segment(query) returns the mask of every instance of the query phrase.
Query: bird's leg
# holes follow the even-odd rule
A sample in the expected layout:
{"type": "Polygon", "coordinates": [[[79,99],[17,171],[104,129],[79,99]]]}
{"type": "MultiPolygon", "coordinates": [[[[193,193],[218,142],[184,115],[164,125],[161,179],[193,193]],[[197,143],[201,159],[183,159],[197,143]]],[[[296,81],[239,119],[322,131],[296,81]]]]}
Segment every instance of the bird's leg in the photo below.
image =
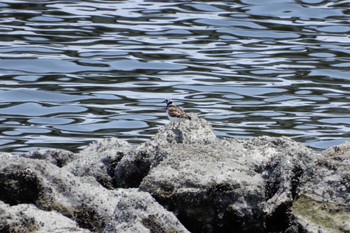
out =
{"type": "Polygon", "coordinates": [[[181,118],[177,123],[177,130],[179,127],[181,122],[181,118]]]}

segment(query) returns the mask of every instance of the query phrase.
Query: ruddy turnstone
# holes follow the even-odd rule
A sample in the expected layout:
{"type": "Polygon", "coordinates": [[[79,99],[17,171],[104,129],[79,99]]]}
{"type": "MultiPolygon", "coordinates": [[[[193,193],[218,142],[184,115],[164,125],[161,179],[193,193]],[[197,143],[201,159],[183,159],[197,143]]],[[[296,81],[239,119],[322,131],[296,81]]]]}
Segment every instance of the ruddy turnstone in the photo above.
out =
{"type": "Polygon", "coordinates": [[[175,122],[179,122],[184,119],[192,120],[191,119],[191,117],[186,114],[181,108],[174,105],[172,100],[168,99],[167,99],[162,102],[167,104],[166,108],[166,112],[168,117],[170,121],[175,122]]]}

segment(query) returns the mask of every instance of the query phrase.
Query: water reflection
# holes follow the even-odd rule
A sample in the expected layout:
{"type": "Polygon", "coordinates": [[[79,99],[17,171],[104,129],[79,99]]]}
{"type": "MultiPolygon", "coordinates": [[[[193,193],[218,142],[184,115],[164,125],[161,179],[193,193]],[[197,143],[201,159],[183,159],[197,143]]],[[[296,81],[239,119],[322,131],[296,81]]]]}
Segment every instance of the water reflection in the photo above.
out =
{"type": "Polygon", "coordinates": [[[1,76],[0,97],[0,147],[2,151],[25,151],[39,148],[63,148],[75,151],[96,138],[116,136],[137,143],[147,140],[167,121],[161,102],[164,98],[174,98],[189,112],[196,112],[211,122],[217,135],[221,137],[250,137],[262,135],[280,136],[286,135],[315,148],[322,149],[350,139],[349,112],[350,43],[348,19],[350,14],[348,1],[331,2],[316,0],[268,0],[258,1],[248,0],[219,2],[153,1],[44,1],[34,2],[5,0],[0,3],[1,16],[0,27],[0,72],[1,76]]]}

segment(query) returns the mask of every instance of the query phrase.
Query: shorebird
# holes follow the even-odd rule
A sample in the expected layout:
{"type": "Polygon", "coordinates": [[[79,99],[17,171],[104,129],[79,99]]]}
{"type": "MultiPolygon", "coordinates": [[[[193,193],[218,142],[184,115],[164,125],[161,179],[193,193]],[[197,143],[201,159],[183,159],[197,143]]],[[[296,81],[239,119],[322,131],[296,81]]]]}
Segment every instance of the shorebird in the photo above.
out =
{"type": "Polygon", "coordinates": [[[186,114],[180,107],[177,107],[174,103],[173,105],[173,101],[169,99],[167,99],[162,102],[167,104],[166,108],[166,112],[168,117],[171,122],[179,122],[185,119],[191,120],[191,117],[186,114]]]}

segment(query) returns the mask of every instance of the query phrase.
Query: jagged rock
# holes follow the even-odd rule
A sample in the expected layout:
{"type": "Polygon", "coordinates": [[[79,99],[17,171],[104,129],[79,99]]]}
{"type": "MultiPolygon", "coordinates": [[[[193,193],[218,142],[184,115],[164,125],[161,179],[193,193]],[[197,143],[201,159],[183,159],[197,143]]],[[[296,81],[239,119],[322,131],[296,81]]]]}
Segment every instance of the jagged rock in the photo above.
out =
{"type": "Polygon", "coordinates": [[[86,179],[79,178],[47,161],[24,158],[16,159],[2,159],[0,165],[0,200],[10,205],[27,204],[32,204],[43,210],[49,211],[54,210],[71,219],[77,222],[79,227],[95,231],[101,231],[105,226],[113,212],[117,201],[115,192],[110,190],[105,189],[97,183],[91,183],[86,179]]]}
{"type": "Polygon", "coordinates": [[[38,150],[30,152],[23,154],[23,156],[28,158],[46,160],[58,166],[58,167],[62,167],[66,165],[68,163],[76,159],[76,154],[73,153],[69,151],[63,150],[53,149],[49,149],[51,150],[38,150]]]}
{"type": "Polygon", "coordinates": [[[29,232],[45,233],[50,232],[52,233],[57,232],[67,232],[82,233],[86,233],[91,232],[85,229],[79,228],[76,222],[62,215],[55,211],[45,211],[38,208],[31,204],[21,204],[13,206],[8,205],[1,201],[0,202],[0,232],[26,233],[29,232]]]}
{"type": "Polygon", "coordinates": [[[116,167],[115,170],[115,181],[116,187],[127,188],[138,187],[143,178],[148,174],[151,166],[153,166],[157,159],[156,156],[159,152],[159,148],[164,145],[173,144],[207,144],[216,141],[217,139],[209,123],[205,120],[200,118],[195,114],[190,114],[192,120],[185,120],[179,123],[177,122],[172,122],[159,130],[157,134],[153,137],[151,141],[145,143],[136,148],[133,153],[123,157],[116,167]]]}
{"type": "Polygon", "coordinates": [[[228,143],[224,143],[219,146],[217,144],[209,145],[169,145],[168,148],[162,148],[161,158],[159,164],[151,169],[150,173],[144,178],[140,186],[141,190],[149,192],[163,205],[173,212],[177,213],[180,220],[191,232],[204,232],[229,231],[229,229],[236,229],[238,233],[242,227],[246,227],[250,229],[263,229],[262,222],[256,220],[262,218],[262,211],[257,209],[253,211],[246,205],[251,202],[256,203],[261,203],[264,199],[263,179],[253,170],[246,168],[239,163],[235,162],[236,158],[230,155],[232,150],[237,150],[237,147],[232,146],[228,143]],[[230,214],[244,216],[246,221],[230,218],[230,214]]]}
{"type": "Polygon", "coordinates": [[[103,232],[108,233],[120,232],[127,233],[147,233],[151,232],[164,233],[186,233],[188,232],[178,220],[173,213],[169,212],[158,203],[154,199],[149,193],[141,192],[136,189],[121,189],[117,191],[118,195],[118,202],[115,211],[111,220],[107,225],[103,232]]]}
{"type": "Polygon", "coordinates": [[[181,122],[172,122],[166,125],[158,131],[156,135],[154,136],[152,140],[156,145],[171,144],[176,144],[180,143],[185,144],[197,144],[195,143],[205,144],[215,142],[217,138],[212,129],[209,123],[204,119],[200,118],[195,114],[188,114],[191,116],[191,120],[184,120],[181,122]]]}
{"type": "Polygon", "coordinates": [[[293,205],[292,212],[295,218],[295,224],[306,232],[350,232],[350,143],[347,143],[331,148],[323,152],[315,165],[309,168],[305,177],[305,182],[301,188],[300,196],[293,205]]]}
{"type": "Polygon", "coordinates": [[[262,232],[272,230],[280,230],[284,228],[287,209],[291,206],[298,181],[308,163],[312,160],[313,152],[300,144],[288,138],[259,137],[255,139],[245,140],[239,140],[235,139],[218,141],[208,144],[170,144],[159,146],[149,173],[142,181],[140,189],[151,193],[159,202],[170,210],[178,214],[180,220],[191,232],[229,232],[231,228],[239,232],[262,232]],[[276,225],[272,226],[271,220],[278,220],[276,225]]]}
{"type": "Polygon", "coordinates": [[[258,150],[262,156],[270,158],[267,161],[260,164],[261,172],[265,185],[265,196],[266,200],[264,204],[264,219],[267,232],[277,232],[287,228],[290,223],[290,209],[293,202],[298,195],[300,187],[305,171],[316,162],[317,155],[314,151],[295,141],[286,137],[275,138],[267,137],[260,137],[247,140],[246,143],[249,144],[252,149],[258,150]]]}
{"type": "Polygon", "coordinates": [[[19,233],[34,232],[38,227],[35,222],[35,220],[33,216],[29,216],[20,211],[13,210],[10,206],[5,204],[4,202],[0,201],[0,232],[10,232],[19,233]]]}
{"type": "Polygon", "coordinates": [[[2,152],[0,152],[0,160],[6,160],[4,159],[12,160],[16,160],[22,157],[23,156],[17,155],[19,154],[14,154],[2,152]]]}
{"type": "Polygon", "coordinates": [[[95,141],[77,155],[78,158],[68,164],[68,165],[63,168],[77,176],[91,176],[95,177],[97,181],[107,188],[111,189],[115,187],[114,180],[114,170],[120,160],[127,154],[129,154],[133,147],[130,144],[123,140],[115,138],[108,138],[95,141]]]}
{"type": "Polygon", "coordinates": [[[244,140],[234,139],[218,140],[207,122],[202,119],[192,117],[191,121],[186,120],[180,123],[171,123],[162,128],[150,142],[145,143],[138,147],[132,155],[124,157],[117,166],[115,172],[116,183],[118,187],[138,187],[142,190],[150,193],[164,206],[178,215],[181,222],[192,232],[209,232],[228,231],[235,228],[237,232],[270,231],[281,231],[289,225],[289,210],[298,191],[300,180],[307,166],[314,161],[316,155],[313,151],[298,143],[288,138],[280,138],[262,137],[244,140]]]}
{"type": "Polygon", "coordinates": [[[149,157],[150,155],[145,153],[141,151],[135,151],[127,156],[124,156],[121,160],[117,165],[114,172],[114,181],[115,187],[120,188],[137,188],[141,182],[144,177],[148,174],[152,161],[149,157]]]}

